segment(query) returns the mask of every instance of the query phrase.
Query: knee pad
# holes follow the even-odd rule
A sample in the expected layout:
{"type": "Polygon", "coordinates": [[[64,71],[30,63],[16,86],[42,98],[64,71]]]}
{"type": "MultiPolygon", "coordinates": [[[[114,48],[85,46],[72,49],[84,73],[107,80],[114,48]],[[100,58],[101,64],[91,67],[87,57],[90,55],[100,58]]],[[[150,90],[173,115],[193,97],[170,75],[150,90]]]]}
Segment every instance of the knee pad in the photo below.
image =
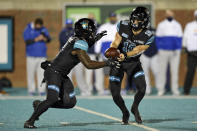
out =
{"type": "Polygon", "coordinates": [[[146,89],[146,85],[145,76],[144,75],[140,75],[142,76],[137,76],[139,77],[135,78],[135,83],[138,90],[139,91],[142,93],[145,93],[146,89]]]}
{"type": "Polygon", "coordinates": [[[76,98],[77,97],[74,97],[70,99],[68,104],[68,101],[67,103],[63,102],[63,105],[65,109],[69,109],[74,107],[75,106],[77,101],[76,98]]]}
{"type": "Polygon", "coordinates": [[[69,104],[75,105],[76,104],[76,100],[75,93],[74,91],[70,93],[68,93],[70,94],[66,93],[64,95],[63,101],[64,105],[71,105],[69,104]]]}
{"type": "Polygon", "coordinates": [[[76,97],[73,97],[70,102],[70,108],[73,108],[76,104],[77,102],[76,97]]]}

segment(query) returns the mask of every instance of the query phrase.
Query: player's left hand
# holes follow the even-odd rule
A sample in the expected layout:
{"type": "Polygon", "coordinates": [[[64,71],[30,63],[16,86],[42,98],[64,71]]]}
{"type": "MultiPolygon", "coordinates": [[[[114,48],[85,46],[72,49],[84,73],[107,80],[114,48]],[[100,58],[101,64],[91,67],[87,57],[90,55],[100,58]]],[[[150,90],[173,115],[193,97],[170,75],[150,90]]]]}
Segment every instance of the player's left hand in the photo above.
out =
{"type": "Polygon", "coordinates": [[[125,59],[125,57],[123,53],[121,53],[117,59],[119,60],[117,61],[124,61],[125,59]]]}
{"type": "Polygon", "coordinates": [[[113,68],[118,69],[122,66],[121,65],[119,61],[111,59],[109,59],[105,62],[107,62],[107,65],[113,68]]]}
{"type": "Polygon", "coordinates": [[[97,34],[95,37],[95,41],[96,41],[100,40],[103,36],[107,35],[107,31],[105,30],[106,31],[102,31],[102,32],[97,34]]]}

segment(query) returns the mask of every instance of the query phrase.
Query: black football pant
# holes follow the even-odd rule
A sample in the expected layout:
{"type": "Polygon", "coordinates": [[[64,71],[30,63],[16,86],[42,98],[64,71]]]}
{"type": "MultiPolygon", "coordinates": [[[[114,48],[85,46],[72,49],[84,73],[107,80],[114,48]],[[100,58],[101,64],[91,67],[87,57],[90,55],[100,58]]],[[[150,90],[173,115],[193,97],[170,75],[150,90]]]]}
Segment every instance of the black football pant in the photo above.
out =
{"type": "Polygon", "coordinates": [[[191,55],[193,54],[188,54],[187,63],[187,71],[186,78],[184,84],[184,92],[185,94],[189,94],[191,89],[194,78],[195,72],[197,65],[197,56],[191,55]]]}
{"type": "Polygon", "coordinates": [[[124,74],[125,71],[129,77],[130,74],[133,78],[136,85],[137,91],[134,98],[133,106],[138,107],[138,106],[140,102],[143,98],[145,94],[146,89],[146,85],[145,78],[143,70],[141,66],[141,64],[138,60],[138,62],[128,62],[130,63],[123,62],[121,68],[117,70],[112,68],[110,72],[110,88],[112,95],[114,101],[117,106],[119,107],[123,114],[128,112],[127,108],[126,107],[125,103],[120,93],[121,91],[121,84],[124,74]]]}
{"type": "Polygon", "coordinates": [[[73,85],[69,77],[63,77],[57,72],[50,68],[48,68],[45,70],[44,77],[45,78],[47,85],[47,96],[46,100],[42,101],[38,106],[30,118],[29,121],[34,121],[43,113],[49,108],[59,108],[66,109],[73,108],[76,104],[76,99],[73,85]]]}

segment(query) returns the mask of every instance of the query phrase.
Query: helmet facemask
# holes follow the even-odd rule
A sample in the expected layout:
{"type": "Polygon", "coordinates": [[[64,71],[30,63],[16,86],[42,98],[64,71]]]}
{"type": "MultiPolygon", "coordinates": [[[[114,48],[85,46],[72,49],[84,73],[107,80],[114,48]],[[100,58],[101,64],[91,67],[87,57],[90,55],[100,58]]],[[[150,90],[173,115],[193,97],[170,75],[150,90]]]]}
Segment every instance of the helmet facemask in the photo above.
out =
{"type": "Polygon", "coordinates": [[[130,18],[130,24],[133,30],[136,31],[140,30],[141,29],[147,28],[147,27],[149,24],[149,13],[146,8],[142,7],[138,7],[131,13],[130,18]]]}

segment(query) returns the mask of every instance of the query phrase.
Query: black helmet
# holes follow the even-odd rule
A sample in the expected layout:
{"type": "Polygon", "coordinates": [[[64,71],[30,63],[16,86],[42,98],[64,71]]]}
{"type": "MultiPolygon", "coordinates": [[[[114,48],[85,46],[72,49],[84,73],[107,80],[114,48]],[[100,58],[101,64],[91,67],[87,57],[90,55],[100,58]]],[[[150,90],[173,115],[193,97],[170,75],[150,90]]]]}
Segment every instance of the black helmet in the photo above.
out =
{"type": "Polygon", "coordinates": [[[75,24],[75,32],[76,36],[82,37],[86,39],[88,41],[93,41],[95,37],[96,33],[96,29],[97,31],[95,23],[93,20],[86,18],[81,18],[83,19],[79,19],[75,24]]]}
{"type": "Polygon", "coordinates": [[[149,12],[147,8],[140,6],[136,8],[132,11],[132,12],[130,16],[130,22],[131,26],[134,30],[138,30],[146,28],[148,28],[149,24],[150,26],[149,19],[149,12]],[[134,24],[134,21],[136,20],[141,21],[137,24],[139,25],[134,24]]]}

